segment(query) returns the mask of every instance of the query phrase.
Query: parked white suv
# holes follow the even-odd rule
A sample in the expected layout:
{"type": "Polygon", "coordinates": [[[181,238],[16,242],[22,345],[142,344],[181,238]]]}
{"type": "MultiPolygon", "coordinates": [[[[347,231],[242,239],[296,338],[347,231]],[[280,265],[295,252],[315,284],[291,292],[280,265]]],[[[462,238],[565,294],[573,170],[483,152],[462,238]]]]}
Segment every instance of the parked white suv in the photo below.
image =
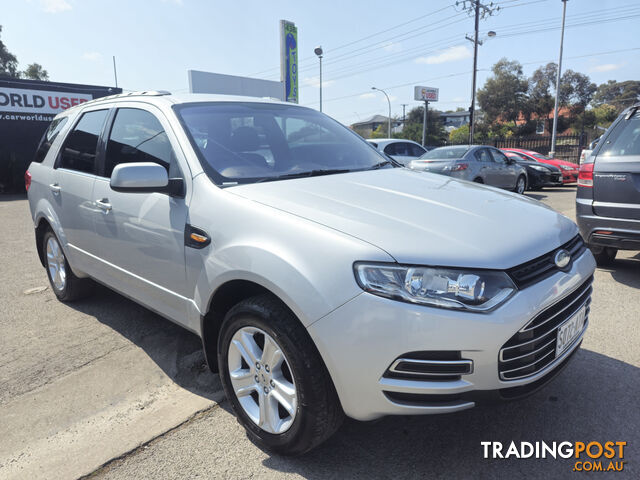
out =
{"type": "Polygon", "coordinates": [[[71,302],[88,292],[94,279],[200,335],[209,366],[218,372],[238,418],[254,441],[280,453],[300,454],[319,444],[337,429],[344,415],[368,421],[384,415],[449,413],[469,408],[486,397],[513,398],[528,394],[556,374],[578,348],[586,329],[595,263],[572,221],[535,201],[510,193],[444,176],[400,169],[351,131],[317,111],[291,104],[256,99],[202,95],[177,96],[153,92],[98,99],[70,109],[55,117],[25,177],[40,258],[58,299],[71,302]]]}

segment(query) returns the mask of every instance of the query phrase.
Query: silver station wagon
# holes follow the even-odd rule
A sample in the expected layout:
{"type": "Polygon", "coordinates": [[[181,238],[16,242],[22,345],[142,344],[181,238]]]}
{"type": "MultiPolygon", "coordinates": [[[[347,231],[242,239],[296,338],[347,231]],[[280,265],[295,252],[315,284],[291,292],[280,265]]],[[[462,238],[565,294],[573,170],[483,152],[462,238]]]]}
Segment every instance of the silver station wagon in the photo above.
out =
{"type": "Polygon", "coordinates": [[[318,111],[291,104],[251,98],[141,92],[90,101],[59,114],[51,124],[25,177],[38,251],[56,296],[65,303],[87,295],[96,280],[201,336],[209,368],[217,372],[238,419],[254,442],[279,453],[302,454],[331,436],[345,416],[368,421],[386,415],[438,414],[465,410],[488,398],[511,399],[530,393],[558,373],[577,350],[587,328],[594,261],[572,221],[537,202],[512,193],[448,177],[400,168],[350,130],[318,111]]]}

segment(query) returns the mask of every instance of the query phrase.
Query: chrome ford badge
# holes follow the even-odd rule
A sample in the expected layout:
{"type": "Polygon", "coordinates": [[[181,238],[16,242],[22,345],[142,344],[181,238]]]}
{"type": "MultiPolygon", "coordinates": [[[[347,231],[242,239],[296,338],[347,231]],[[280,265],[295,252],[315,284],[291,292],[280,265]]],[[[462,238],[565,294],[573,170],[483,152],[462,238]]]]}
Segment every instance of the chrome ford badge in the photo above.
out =
{"type": "Polygon", "coordinates": [[[566,250],[565,249],[561,249],[556,252],[554,259],[554,261],[557,267],[561,269],[566,267],[570,262],[571,261],[571,257],[570,253],[566,250]]]}

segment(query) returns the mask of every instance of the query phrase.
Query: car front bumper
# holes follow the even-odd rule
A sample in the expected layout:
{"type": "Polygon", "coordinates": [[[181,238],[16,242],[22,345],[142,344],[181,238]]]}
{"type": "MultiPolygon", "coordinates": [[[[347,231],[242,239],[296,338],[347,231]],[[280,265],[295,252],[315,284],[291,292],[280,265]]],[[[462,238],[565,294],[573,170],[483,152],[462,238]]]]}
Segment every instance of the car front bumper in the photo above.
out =
{"type": "Polygon", "coordinates": [[[589,280],[595,269],[595,262],[590,252],[586,251],[575,260],[569,272],[555,274],[517,293],[506,303],[493,312],[486,314],[463,312],[404,303],[363,293],[309,326],[309,332],[321,354],[333,380],[345,414],[359,420],[370,420],[387,415],[404,415],[448,413],[467,409],[488,398],[515,398],[532,392],[556,374],[579,347],[587,325],[569,347],[548,365],[529,377],[513,380],[501,380],[499,373],[499,353],[504,344],[533,318],[581,287],[589,280]],[[460,358],[473,361],[472,371],[451,380],[388,378],[388,368],[408,352],[452,352],[460,352],[460,358]]]}

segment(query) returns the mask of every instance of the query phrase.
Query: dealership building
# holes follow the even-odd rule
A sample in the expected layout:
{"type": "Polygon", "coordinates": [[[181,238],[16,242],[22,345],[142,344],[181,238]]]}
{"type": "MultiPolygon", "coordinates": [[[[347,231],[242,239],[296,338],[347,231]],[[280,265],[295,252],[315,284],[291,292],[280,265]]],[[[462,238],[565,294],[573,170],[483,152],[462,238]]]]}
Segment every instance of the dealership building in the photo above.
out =
{"type": "Polygon", "coordinates": [[[64,83],[0,77],[0,192],[20,191],[24,189],[24,174],[32,160],[41,138],[55,115],[71,107],[96,98],[121,93],[122,89],[111,87],[64,83]]]}

